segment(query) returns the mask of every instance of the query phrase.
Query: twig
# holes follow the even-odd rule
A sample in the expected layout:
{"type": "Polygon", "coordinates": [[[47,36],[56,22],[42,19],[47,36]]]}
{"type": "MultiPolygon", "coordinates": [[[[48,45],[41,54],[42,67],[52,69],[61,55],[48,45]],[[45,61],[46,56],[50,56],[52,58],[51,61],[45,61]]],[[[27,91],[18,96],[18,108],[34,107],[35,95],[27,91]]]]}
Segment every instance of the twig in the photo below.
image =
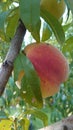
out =
{"type": "Polygon", "coordinates": [[[71,116],[64,119],[58,122],[51,125],[47,127],[45,127],[41,129],[38,130],[73,130],[73,115],[71,115],[71,116]]]}
{"type": "Polygon", "coordinates": [[[13,65],[14,61],[17,56],[19,52],[20,51],[24,36],[26,32],[26,29],[24,25],[20,19],[19,24],[19,26],[18,26],[15,34],[11,42],[11,44],[9,50],[3,63],[0,69],[0,97],[4,91],[6,85],[11,74],[13,69],[13,65]]]}

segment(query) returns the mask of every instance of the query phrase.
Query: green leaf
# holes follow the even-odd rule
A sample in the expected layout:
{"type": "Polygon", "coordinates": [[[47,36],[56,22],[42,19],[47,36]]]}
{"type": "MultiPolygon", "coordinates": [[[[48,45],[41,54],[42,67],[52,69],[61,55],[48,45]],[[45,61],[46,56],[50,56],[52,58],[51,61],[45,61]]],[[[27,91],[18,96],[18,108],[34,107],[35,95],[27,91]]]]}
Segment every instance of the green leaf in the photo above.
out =
{"type": "Polygon", "coordinates": [[[41,41],[45,41],[49,39],[52,34],[51,30],[49,26],[46,22],[43,23],[42,36],[41,41]]]}
{"type": "Polygon", "coordinates": [[[63,26],[63,30],[66,31],[72,26],[72,22],[70,23],[69,23],[63,26]]]}
{"type": "Polygon", "coordinates": [[[19,80],[18,79],[19,74],[22,70],[24,71],[24,75],[22,79],[20,92],[23,98],[25,98],[25,101],[29,103],[31,105],[38,107],[42,107],[43,103],[41,93],[40,87],[40,83],[39,78],[35,70],[34,69],[33,65],[31,63],[25,55],[21,54],[20,54],[15,61],[14,67],[15,81],[19,80]]]}
{"type": "Polygon", "coordinates": [[[5,35],[5,34],[1,29],[0,31],[0,37],[2,41],[5,41],[6,40],[5,35]]]}
{"type": "Polygon", "coordinates": [[[9,115],[9,117],[19,118],[18,117],[21,113],[21,108],[20,107],[12,106],[10,107],[9,107],[5,110],[7,110],[7,114],[9,115]]]}
{"type": "Polygon", "coordinates": [[[46,126],[48,125],[48,118],[47,114],[46,114],[43,112],[37,109],[32,109],[34,110],[29,110],[24,113],[27,114],[31,114],[43,121],[45,127],[46,126]]]}
{"type": "Polygon", "coordinates": [[[70,54],[73,50],[73,36],[72,36],[64,42],[66,43],[63,47],[63,51],[66,52],[70,52],[70,54]]]}
{"type": "Polygon", "coordinates": [[[41,15],[44,20],[49,24],[53,31],[56,37],[57,41],[61,44],[63,44],[65,40],[65,35],[62,27],[58,20],[48,12],[46,10],[42,9],[41,10],[41,15]]]}
{"type": "Polygon", "coordinates": [[[12,1],[8,0],[0,0],[1,1],[0,6],[1,11],[5,11],[9,9],[9,5],[10,7],[12,3],[12,1]],[[2,1],[3,1],[3,2],[2,3],[2,1]]]}
{"type": "Polygon", "coordinates": [[[33,30],[33,28],[37,23],[39,19],[40,12],[40,8],[39,4],[40,6],[40,1],[38,0],[31,0],[33,1],[27,0],[20,0],[20,13],[21,17],[24,22],[27,27],[28,25],[29,30],[33,30]]]}
{"type": "Polygon", "coordinates": [[[5,23],[8,16],[10,12],[10,10],[3,12],[0,13],[0,30],[3,30],[4,32],[5,23]]]}
{"type": "Polygon", "coordinates": [[[40,28],[40,0],[20,0],[20,4],[19,2],[20,6],[20,16],[23,22],[27,29],[31,32],[34,37],[35,35],[36,40],[39,41],[40,39],[38,38],[40,38],[39,34],[40,28]],[[38,25],[39,23],[39,27],[38,25]]]}
{"type": "Polygon", "coordinates": [[[6,30],[6,35],[7,39],[9,39],[13,37],[16,30],[16,28],[18,24],[19,17],[19,13],[18,8],[17,9],[12,11],[13,15],[10,15],[12,16],[8,18],[7,22],[8,22],[6,30]]]}
{"type": "Polygon", "coordinates": [[[0,97],[0,107],[3,107],[5,104],[6,103],[4,98],[2,97],[0,97]]]}
{"type": "MultiPolygon", "coordinates": [[[[28,81],[26,77],[23,77],[22,84],[21,82],[21,87],[22,87],[20,91],[21,93],[21,95],[25,100],[27,102],[31,105],[37,107],[39,107],[39,109],[42,105],[40,100],[40,96],[39,98],[38,94],[39,96],[38,92],[35,87],[36,85],[35,79],[33,79],[34,81],[29,81],[32,83],[33,82],[35,83],[33,83],[34,85],[34,86],[31,84],[32,85],[28,84],[28,81]],[[37,97],[36,97],[35,93],[36,95],[36,90],[37,91],[37,97]],[[23,93],[22,94],[22,92],[23,92],[23,93]]],[[[32,80],[32,79],[31,79],[31,80],[32,80]]]]}
{"type": "Polygon", "coordinates": [[[40,32],[41,20],[39,20],[37,24],[35,26],[33,32],[31,29],[31,33],[34,39],[38,42],[40,41],[40,32]]]}
{"type": "Polygon", "coordinates": [[[2,119],[6,119],[7,117],[6,113],[2,110],[0,112],[0,121],[2,119]]]}
{"type": "Polygon", "coordinates": [[[73,0],[65,0],[66,4],[67,4],[69,9],[71,10],[71,11],[73,15],[73,0]]]}
{"type": "Polygon", "coordinates": [[[21,125],[23,130],[28,130],[29,128],[30,123],[28,119],[27,118],[23,118],[25,119],[20,120],[20,125],[21,125]]]}

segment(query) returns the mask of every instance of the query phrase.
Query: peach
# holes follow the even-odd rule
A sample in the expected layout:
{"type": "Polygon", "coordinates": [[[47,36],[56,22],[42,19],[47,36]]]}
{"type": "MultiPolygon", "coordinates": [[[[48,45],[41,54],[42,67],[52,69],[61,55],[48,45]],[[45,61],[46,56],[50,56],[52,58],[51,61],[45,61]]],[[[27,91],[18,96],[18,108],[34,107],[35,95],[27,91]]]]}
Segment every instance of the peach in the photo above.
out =
{"type": "Polygon", "coordinates": [[[27,45],[24,50],[24,52],[29,59],[32,63],[40,79],[40,85],[43,99],[44,98],[45,98],[53,95],[59,91],[60,85],[60,84],[68,79],[69,71],[69,65],[66,58],[65,57],[60,50],[52,45],[45,43],[33,43],[28,45],[27,45]]]}
{"type": "Polygon", "coordinates": [[[41,0],[40,3],[41,8],[45,9],[46,11],[50,13],[58,19],[60,19],[63,15],[66,9],[66,5],[64,1],[64,0],[59,1],[55,0],[41,0]]]}

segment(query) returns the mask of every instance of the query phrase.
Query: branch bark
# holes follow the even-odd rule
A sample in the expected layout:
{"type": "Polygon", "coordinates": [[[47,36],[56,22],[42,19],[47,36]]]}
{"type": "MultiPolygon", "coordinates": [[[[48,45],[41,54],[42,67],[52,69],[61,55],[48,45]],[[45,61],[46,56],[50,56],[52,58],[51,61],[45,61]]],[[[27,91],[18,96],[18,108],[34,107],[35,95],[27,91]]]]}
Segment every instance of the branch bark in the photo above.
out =
{"type": "Polygon", "coordinates": [[[19,26],[18,26],[15,34],[12,40],[11,39],[11,44],[9,50],[3,63],[0,69],[0,97],[4,91],[6,85],[10,76],[13,69],[13,64],[15,59],[19,53],[19,51],[20,51],[23,39],[26,32],[26,29],[23,23],[21,22],[23,21],[19,21],[19,26]]]}
{"type": "Polygon", "coordinates": [[[61,121],[47,127],[40,129],[41,130],[73,130],[73,115],[69,117],[65,119],[64,119],[61,121]]]}

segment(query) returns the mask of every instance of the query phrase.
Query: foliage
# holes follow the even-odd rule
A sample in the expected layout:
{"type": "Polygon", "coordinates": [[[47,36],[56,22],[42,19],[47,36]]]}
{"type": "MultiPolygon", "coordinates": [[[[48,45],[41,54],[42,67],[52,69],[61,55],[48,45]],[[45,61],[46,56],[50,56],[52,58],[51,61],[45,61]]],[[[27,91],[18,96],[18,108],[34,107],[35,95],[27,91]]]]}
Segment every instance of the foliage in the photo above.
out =
{"type": "MultiPolygon", "coordinates": [[[[55,122],[59,120],[72,114],[73,114],[73,62],[73,25],[72,21],[73,9],[73,4],[72,0],[65,0],[65,1],[67,5],[67,9],[66,20],[64,19],[58,20],[44,9],[40,9],[40,1],[38,0],[31,0],[33,1],[27,0],[11,0],[13,1],[7,0],[1,0],[0,3],[0,60],[1,62],[4,58],[7,52],[10,45],[10,42],[14,35],[16,28],[17,28],[19,19],[21,18],[28,31],[31,32],[30,38],[32,35],[33,37],[36,41],[48,41],[52,44],[53,44],[61,50],[67,58],[69,62],[70,69],[70,73],[68,81],[62,84],[61,87],[60,91],[55,95],[46,99],[42,99],[40,89],[39,82],[39,78],[36,73],[33,66],[29,60],[20,52],[20,53],[16,60],[14,64],[14,70],[9,80],[6,88],[4,93],[2,97],[0,97],[0,128],[6,130],[29,130],[36,130],[47,125],[55,122]],[[22,89],[18,87],[17,88],[16,81],[20,81],[22,88],[22,89]],[[34,84],[36,88],[35,90],[34,88],[34,84]],[[20,75],[22,75],[21,78],[20,80],[20,75]],[[43,23],[42,21],[41,19],[43,19],[43,23]],[[28,93],[27,95],[25,94],[28,93]]],[[[25,46],[24,44],[23,42],[23,46],[25,46]]]]}

